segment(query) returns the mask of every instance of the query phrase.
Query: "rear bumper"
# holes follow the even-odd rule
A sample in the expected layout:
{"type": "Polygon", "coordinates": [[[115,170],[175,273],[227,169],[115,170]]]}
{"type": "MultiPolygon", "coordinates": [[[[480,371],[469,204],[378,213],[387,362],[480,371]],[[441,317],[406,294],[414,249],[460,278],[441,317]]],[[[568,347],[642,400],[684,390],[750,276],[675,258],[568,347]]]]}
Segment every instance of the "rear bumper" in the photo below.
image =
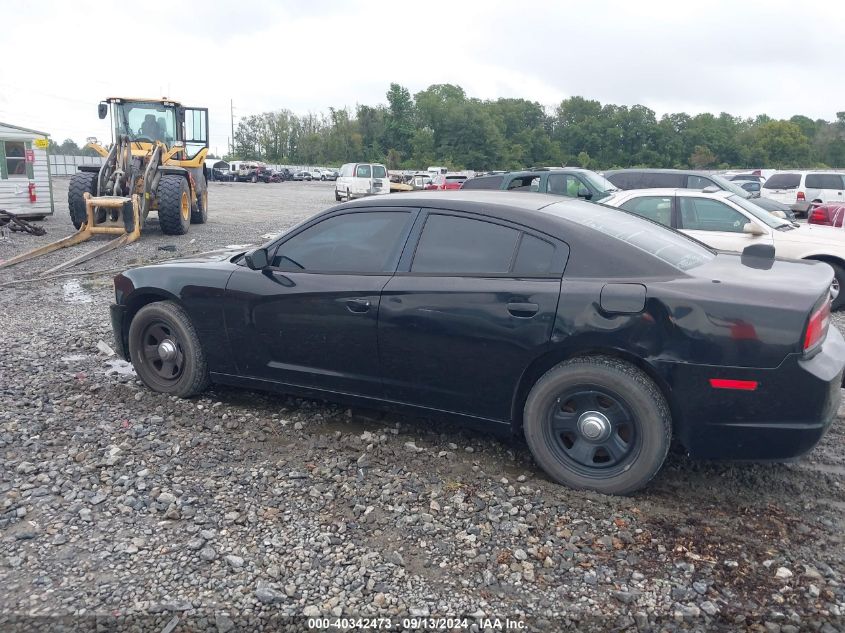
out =
{"type": "Polygon", "coordinates": [[[124,327],[126,310],[125,306],[118,304],[111,304],[110,309],[110,313],[111,323],[114,335],[115,350],[118,356],[125,360],[129,361],[128,352],[126,348],[125,331],[124,327]]]}
{"type": "Polygon", "coordinates": [[[674,403],[676,435],[692,456],[703,458],[751,460],[785,460],[797,457],[811,450],[823,437],[835,419],[839,408],[845,363],[845,340],[836,328],[831,327],[822,348],[812,358],[806,359],[800,354],[789,355],[777,369],[734,368],[709,366],[677,365],[671,374],[673,392],[685,395],[674,403]],[[711,388],[709,378],[722,378],[758,382],[757,390],[749,391],[711,388]]]}

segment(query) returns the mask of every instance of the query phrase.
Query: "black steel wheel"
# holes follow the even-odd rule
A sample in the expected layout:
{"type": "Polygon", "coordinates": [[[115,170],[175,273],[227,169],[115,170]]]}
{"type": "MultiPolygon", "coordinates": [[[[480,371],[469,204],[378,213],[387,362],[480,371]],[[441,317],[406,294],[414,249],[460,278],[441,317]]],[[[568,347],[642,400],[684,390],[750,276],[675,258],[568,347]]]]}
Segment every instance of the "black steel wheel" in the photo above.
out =
{"type": "Polygon", "coordinates": [[[627,494],[643,487],[658,471],[664,462],[671,440],[671,414],[662,392],[644,372],[629,363],[605,356],[591,356],[573,359],[557,365],[538,380],[527,398],[523,414],[524,432],[531,451],[539,465],[556,481],[574,488],[589,489],[608,494],[627,494]]]}
{"type": "Polygon", "coordinates": [[[186,397],[194,395],[204,390],[208,384],[207,366],[199,339],[187,313],[178,305],[172,302],[166,301],[149,304],[137,312],[130,324],[128,341],[131,360],[141,380],[154,391],[186,397]]]}

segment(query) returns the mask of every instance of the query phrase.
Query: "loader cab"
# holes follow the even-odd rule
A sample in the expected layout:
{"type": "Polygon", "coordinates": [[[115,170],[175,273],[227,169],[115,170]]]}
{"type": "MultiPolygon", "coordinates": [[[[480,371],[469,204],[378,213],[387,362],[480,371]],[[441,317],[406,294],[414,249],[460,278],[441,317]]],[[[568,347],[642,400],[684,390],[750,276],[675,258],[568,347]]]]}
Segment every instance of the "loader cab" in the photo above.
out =
{"type": "MultiPolygon", "coordinates": [[[[184,147],[184,160],[192,160],[204,149],[208,149],[208,108],[185,107],[178,103],[166,100],[137,100],[118,98],[111,98],[106,101],[111,104],[112,124],[114,139],[125,134],[136,145],[152,144],[159,141],[169,149],[176,145],[184,147]]],[[[102,104],[99,105],[97,114],[102,114],[102,104]]]]}

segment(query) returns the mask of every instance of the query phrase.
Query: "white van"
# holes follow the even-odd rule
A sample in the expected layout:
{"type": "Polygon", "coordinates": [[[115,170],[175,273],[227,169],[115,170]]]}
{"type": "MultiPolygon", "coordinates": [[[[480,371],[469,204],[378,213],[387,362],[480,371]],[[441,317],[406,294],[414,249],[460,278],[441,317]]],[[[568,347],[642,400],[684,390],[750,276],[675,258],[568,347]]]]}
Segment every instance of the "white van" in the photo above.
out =
{"type": "Polygon", "coordinates": [[[383,164],[371,163],[347,163],[342,166],[335,187],[335,201],[347,200],[370,195],[390,194],[390,184],[386,168],[383,164]]]}
{"type": "Polygon", "coordinates": [[[778,172],[769,177],[762,186],[761,191],[762,196],[776,200],[790,206],[795,213],[807,214],[813,203],[845,203],[845,174],[833,172],[818,172],[796,171],[794,172],[778,172]]]}

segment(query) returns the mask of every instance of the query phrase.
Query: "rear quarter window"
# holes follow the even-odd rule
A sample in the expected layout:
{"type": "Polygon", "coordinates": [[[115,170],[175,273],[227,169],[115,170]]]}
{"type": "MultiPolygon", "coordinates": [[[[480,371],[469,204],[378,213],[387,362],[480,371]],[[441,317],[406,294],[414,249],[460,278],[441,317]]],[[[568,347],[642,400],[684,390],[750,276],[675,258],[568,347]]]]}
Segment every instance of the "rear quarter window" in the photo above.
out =
{"type": "Polygon", "coordinates": [[[808,174],[806,177],[806,187],[814,189],[832,189],[839,190],[843,189],[843,180],[841,175],[837,174],[808,174]]]}
{"type": "Polygon", "coordinates": [[[466,179],[461,188],[469,190],[495,190],[500,189],[504,176],[491,176],[466,179]]]}
{"type": "Polygon", "coordinates": [[[794,173],[773,174],[765,183],[762,188],[769,189],[795,189],[800,185],[801,175],[794,173]]]}

